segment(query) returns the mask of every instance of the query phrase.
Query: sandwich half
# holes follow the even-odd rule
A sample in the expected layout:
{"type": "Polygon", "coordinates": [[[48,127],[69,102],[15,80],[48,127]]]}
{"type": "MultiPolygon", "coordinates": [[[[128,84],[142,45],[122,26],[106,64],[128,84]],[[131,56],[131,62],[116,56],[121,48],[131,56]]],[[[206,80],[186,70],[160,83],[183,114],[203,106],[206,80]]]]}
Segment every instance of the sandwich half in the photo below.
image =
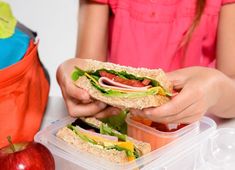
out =
{"type": "Polygon", "coordinates": [[[150,152],[151,148],[150,144],[136,140],[121,133],[113,129],[106,124],[102,122],[95,118],[79,118],[74,122],[60,129],[55,135],[60,138],[64,141],[80,151],[87,152],[96,156],[101,157],[109,161],[117,163],[123,163],[131,161],[136,159],[150,152]]]}
{"type": "Polygon", "coordinates": [[[101,101],[113,106],[121,108],[133,108],[140,109],[159,106],[169,101],[172,95],[172,84],[168,80],[164,72],[160,69],[156,69],[136,68],[123,66],[107,62],[102,62],[90,59],[79,59],[72,74],[72,78],[75,84],[75,85],[88,91],[89,94],[94,98],[101,101]]]}

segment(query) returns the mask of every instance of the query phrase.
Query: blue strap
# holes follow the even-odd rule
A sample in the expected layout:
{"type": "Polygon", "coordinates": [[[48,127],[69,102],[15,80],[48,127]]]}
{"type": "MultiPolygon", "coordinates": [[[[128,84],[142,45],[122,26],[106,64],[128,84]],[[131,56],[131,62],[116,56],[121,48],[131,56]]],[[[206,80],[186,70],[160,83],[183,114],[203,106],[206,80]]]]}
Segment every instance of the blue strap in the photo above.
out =
{"type": "Polygon", "coordinates": [[[15,28],[15,32],[11,37],[3,39],[0,39],[0,69],[3,69],[11,65],[16,63],[20,60],[22,59],[28,48],[30,40],[30,37],[25,33],[20,30],[21,29],[15,28]]]}

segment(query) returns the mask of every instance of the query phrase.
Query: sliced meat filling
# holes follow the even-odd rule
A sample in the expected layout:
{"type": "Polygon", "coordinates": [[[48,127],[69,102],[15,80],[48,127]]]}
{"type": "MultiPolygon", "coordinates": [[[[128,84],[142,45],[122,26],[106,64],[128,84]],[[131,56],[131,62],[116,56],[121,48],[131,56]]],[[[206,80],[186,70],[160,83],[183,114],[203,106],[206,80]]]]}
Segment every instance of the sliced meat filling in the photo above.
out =
{"type": "Polygon", "coordinates": [[[103,87],[118,90],[135,91],[145,91],[149,88],[153,86],[150,85],[151,80],[145,79],[142,82],[138,80],[135,80],[131,79],[131,80],[123,78],[113,74],[109,73],[105,71],[100,71],[101,78],[99,80],[99,85],[103,87]]]}

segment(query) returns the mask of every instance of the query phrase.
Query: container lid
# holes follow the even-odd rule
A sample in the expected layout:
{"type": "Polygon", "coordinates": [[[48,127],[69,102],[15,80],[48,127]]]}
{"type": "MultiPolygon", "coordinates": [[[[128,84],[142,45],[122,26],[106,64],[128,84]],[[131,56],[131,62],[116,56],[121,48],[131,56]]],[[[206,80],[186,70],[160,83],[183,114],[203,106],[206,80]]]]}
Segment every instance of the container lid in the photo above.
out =
{"type": "Polygon", "coordinates": [[[198,162],[197,167],[195,167],[195,170],[233,170],[235,166],[235,129],[233,128],[223,128],[216,130],[216,131],[209,139],[208,143],[201,148],[200,156],[198,162]]]}

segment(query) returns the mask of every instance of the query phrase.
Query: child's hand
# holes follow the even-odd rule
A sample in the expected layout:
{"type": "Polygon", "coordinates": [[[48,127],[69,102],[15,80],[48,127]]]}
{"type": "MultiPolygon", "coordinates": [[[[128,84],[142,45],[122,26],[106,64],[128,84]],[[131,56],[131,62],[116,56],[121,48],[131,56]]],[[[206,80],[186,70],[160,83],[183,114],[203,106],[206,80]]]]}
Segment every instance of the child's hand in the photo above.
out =
{"type": "Polygon", "coordinates": [[[103,111],[106,107],[107,105],[105,103],[91,99],[90,95],[84,90],[75,86],[71,79],[71,74],[73,69],[76,64],[76,59],[72,59],[67,61],[60,65],[57,71],[57,80],[61,88],[61,89],[69,114],[74,117],[91,116],[97,114],[97,113],[102,111],[101,115],[103,115],[105,111],[103,111]]]}
{"type": "Polygon", "coordinates": [[[191,123],[200,119],[208,110],[208,109],[216,104],[222,93],[222,89],[219,86],[222,79],[222,73],[217,70],[208,68],[200,67],[191,67],[189,68],[182,69],[169,73],[168,72],[168,77],[173,83],[175,90],[180,90],[179,94],[172,99],[171,101],[159,107],[143,109],[142,111],[138,110],[132,110],[132,113],[148,118],[156,122],[167,123],[191,123]]]}

